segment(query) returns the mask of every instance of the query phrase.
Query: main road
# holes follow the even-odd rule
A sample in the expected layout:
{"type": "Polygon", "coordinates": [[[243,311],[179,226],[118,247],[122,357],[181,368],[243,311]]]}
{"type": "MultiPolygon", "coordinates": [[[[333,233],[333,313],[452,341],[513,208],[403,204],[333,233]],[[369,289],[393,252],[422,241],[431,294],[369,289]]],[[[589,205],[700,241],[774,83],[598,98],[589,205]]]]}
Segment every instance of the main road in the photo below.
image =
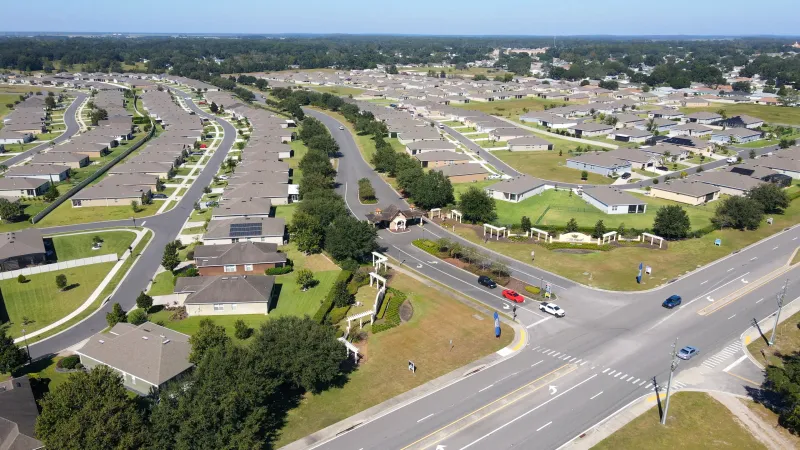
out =
{"type": "MultiPolygon", "coordinates": [[[[736,341],[743,329],[776,311],[774,296],[788,278],[790,294],[800,289],[800,273],[797,269],[778,274],[799,243],[800,228],[791,228],[648,292],[612,292],[597,290],[498,254],[491,255],[509,266],[515,278],[537,286],[544,280],[551,282],[567,315],[563,320],[549,317],[527,302],[518,311],[518,318],[530,335],[527,347],[497,364],[349,430],[345,430],[329,441],[305,443],[310,447],[333,449],[433,448],[442,445],[448,449],[557,448],[623,406],[666,385],[672,342],[679,336],[681,345],[693,345],[701,349],[701,356],[680,364],[676,380],[682,380],[681,373],[708,363],[706,358],[736,341]],[[673,310],[662,309],[661,302],[673,293],[683,296],[684,304],[673,310]],[[726,298],[737,299],[725,305],[726,298]]],[[[412,269],[503,312],[510,304],[496,292],[476,285],[475,276],[434,258],[412,245],[412,241],[423,236],[443,237],[476,246],[431,223],[402,234],[381,231],[378,242],[391,256],[412,269]]],[[[328,127],[343,153],[339,163],[338,188],[354,215],[361,218],[372,209],[406,205],[404,200],[373,171],[362,157],[351,134],[332,117],[310,109],[305,112],[319,119],[328,127]],[[380,202],[376,205],[361,205],[355,188],[358,178],[370,178],[380,202]]],[[[688,377],[680,385],[690,387],[703,381],[688,377]]]]}

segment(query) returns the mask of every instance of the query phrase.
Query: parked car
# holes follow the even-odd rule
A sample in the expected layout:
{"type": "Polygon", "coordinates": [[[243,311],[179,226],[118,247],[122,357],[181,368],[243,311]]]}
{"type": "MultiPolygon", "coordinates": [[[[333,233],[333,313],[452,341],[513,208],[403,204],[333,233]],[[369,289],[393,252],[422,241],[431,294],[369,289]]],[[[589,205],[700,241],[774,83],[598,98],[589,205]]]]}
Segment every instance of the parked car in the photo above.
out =
{"type": "Polygon", "coordinates": [[[631,173],[627,172],[626,172],[621,175],[622,180],[623,179],[627,179],[631,177],[631,173]]]}
{"type": "Polygon", "coordinates": [[[478,281],[479,284],[492,289],[497,287],[497,285],[492,279],[487,276],[479,276],[478,281]]]}
{"type": "Polygon", "coordinates": [[[344,126],[339,126],[339,130],[344,130],[345,129],[344,126]]]}
{"type": "Polygon", "coordinates": [[[686,346],[679,351],[677,355],[680,358],[684,360],[688,360],[695,356],[699,353],[698,349],[692,346],[686,346]]]}
{"type": "Polygon", "coordinates": [[[669,171],[668,167],[666,166],[657,166],[656,169],[658,170],[665,171],[669,171]]]}
{"type": "Polygon", "coordinates": [[[443,124],[439,124],[438,126],[440,129],[444,129],[444,125],[443,124]]]}
{"type": "Polygon", "coordinates": [[[734,157],[730,157],[726,159],[726,162],[729,164],[733,164],[737,162],[737,159],[734,157]]]}
{"type": "Polygon", "coordinates": [[[554,303],[542,302],[538,308],[542,311],[548,313],[560,318],[565,316],[565,311],[555,304],[554,303]]]}
{"type": "Polygon", "coordinates": [[[498,174],[492,174],[487,177],[487,179],[501,179],[502,177],[502,175],[498,174]]]}
{"type": "Polygon", "coordinates": [[[668,298],[662,303],[662,306],[666,308],[671,309],[681,304],[682,300],[680,296],[677,295],[673,295],[668,298]]]}
{"type": "Polygon", "coordinates": [[[503,298],[504,297],[509,300],[513,301],[517,303],[523,303],[524,301],[524,297],[515,291],[510,289],[506,289],[502,291],[503,298]]]}
{"type": "Polygon", "coordinates": [[[165,194],[161,193],[154,193],[156,194],[152,194],[152,198],[155,199],[166,199],[169,197],[165,194]]]}

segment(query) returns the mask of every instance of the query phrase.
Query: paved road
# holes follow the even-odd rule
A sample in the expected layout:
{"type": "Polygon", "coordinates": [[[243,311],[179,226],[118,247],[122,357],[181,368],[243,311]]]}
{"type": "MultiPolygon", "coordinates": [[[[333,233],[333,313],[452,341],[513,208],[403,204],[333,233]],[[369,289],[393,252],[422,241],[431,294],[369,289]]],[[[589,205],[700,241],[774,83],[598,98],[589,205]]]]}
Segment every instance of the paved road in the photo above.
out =
{"type": "MultiPolygon", "coordinates": [[[[31,356],[35,358],[58,352],[87,338],[107,327],[105,316],[115,302],[121,303],[123,309],[128,310],[134,306],[137,295],[144,290],[160,264],[164,248],[167,243],[175,239],[187,218],[192,212],[194,203],[202,197],[204,187],[210,184],[235,140],[237,130],[225,120],[218,120],[224,131],[224,138],[206,166],[181,200],[172,210],[159,215],[136,220],[136,226],[145,226],[155,232],[151,242],[134,263],[128,274],[120,284],[112,299],[106,303],[81,323],[59,334],[30,345],[31,356]]],[[[133,226],[132,220],[121,220],[48,228],[42,230],[46,232],[82,231],[117,226],[133,226]]],[[[204,112],[192,102],[188,96],[176,91],[177,95],[184,96],[188,106],[201,116],[211,118],[212,116],[204,112]]]]}
{"type": "MultiPolygon", "coordinates": [[[[406,406],[321,444],[325,449],[433,448],[444,444],[449,449],[479,448],[557,448],[632,400],[653,391],[653,377],[663,387],[666,383],[670,346],[675,337],[680,337],[680,345],[695,345],[701,349],[701,356],[680,364],[676,380],[681,380],[681,373],[707,362],[706,358],[730,345],[753,319],[761,319],[775,311],[774,295],[788,277],[790,294],[800,291],[800,268],[778,277],[710,315],[699,315],[701,309],[748,286],[783,265],[800,241],[800,227],[777,235],[651,291],[628,293],[598,291],[519,262],[496,256],[509,264],[514,276],[537,286],[542,276],[553,283],[568,316],[558,320],[539,312],[531,301],[518,310],[518,318],[530,335],[530,343],[519,354],[406,406]],[[683,297],[684,305],[671,311],[660,307],[662,300],[675,292],[683,297]]],[[[398,234],[381,231],[379,243],[405,265],[503,312],[508,303],[495,292],[476,285],[475,276],[433,258],[410,244],[424,234],[456,238],[440,228],[427,225],[425,231],[415,226],[410,232],[398,234]]],[[[342,149],[339,182],[346,186],[363,176],[371,177],[379,197],[379,206],[398,203],[396,194],[366,165],[349,133],[339,132],[336,120],[308,111],[328,126],[342,149]]],[[[355,190],[339,188],[357,217],[372,208],[360,205],[355,190]]],[[[487,334],[492,332],[491,324],[487,324],[487,334]]],[[[635,261],[630,274],[635,277],[635,261]]]]}
{"type": "MultiPolygon", "coordinates": [[[[80,92],[76,92],[76,99],[69,105],[65,111],[64,118],[66,129],[63,134],[52,140],[57,144],[65,141],[69,139],[79,131],[80,127],[76,119],[76,113],[79,107],[88,96],[87,94],[80,92]]],[[[48,142],[32,148],[8,159],[3,164],[9,167],[24,160],[25,159],[32,156],[40,151],[49,147],[50,143],[48,142]]]]}

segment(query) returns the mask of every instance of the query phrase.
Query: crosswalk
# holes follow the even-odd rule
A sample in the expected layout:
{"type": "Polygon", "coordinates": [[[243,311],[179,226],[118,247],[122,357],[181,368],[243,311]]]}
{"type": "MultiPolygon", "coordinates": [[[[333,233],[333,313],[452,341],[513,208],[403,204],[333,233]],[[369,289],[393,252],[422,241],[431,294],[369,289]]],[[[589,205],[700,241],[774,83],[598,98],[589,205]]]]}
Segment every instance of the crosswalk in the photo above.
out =
{"type": "Polygon", "coordinates": [[[713,369],[719,365],[724,363],[730,360],[734,355],[738,354],[741,350],[741,345],[737,340],[727,346],[722,350],[703,361],[702,365],[708,368],[713,369]]]}

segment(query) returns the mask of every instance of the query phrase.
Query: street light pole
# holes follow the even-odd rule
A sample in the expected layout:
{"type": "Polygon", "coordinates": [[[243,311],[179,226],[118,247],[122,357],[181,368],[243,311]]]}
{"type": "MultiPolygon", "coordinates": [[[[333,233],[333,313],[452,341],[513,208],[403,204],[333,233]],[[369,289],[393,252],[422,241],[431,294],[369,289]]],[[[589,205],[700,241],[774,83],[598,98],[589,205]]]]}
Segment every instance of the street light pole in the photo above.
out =
{"type": "Polygon", "coordinates": [[[672,346],[670,372],[667,386],[665,406],[663,415],[661,419],[661,424],[665,425],[668,414],[670,395],[671,385],[673,377],[674,372],[677,367],[678,363],[677,358],[677,346],[678,338],[676,337],[675,341],[672,346]]]}
{"type": "Polygon", "coordinates": [[[786,293],[788,282],[788,278],[783,287],[781,292],[777,296],[778,310],[776,316],[775,322],[768,344],[770,346],[774,345],[774,340],[779,321],[784,299],[786,293]]]}

